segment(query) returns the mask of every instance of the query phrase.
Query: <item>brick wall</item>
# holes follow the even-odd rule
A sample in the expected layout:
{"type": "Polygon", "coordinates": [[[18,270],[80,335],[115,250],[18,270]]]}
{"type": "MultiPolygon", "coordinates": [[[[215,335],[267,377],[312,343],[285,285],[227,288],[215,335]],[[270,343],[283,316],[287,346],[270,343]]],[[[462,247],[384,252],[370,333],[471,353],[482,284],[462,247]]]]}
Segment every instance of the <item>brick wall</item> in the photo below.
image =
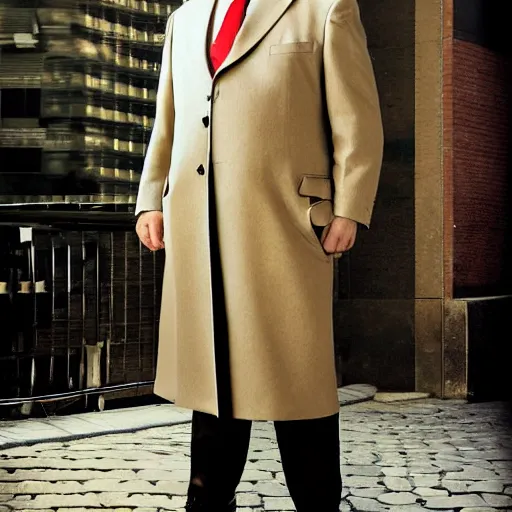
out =
{"type": "Polygon", "coordinates": [[[451,186],[445,199],[448,209],[446,218],[447,238],[452,243],[447,247],[445,291],[447,296],[454,298],[512,293],[510,204],[511,194],[511,71],[510,56],[505,53],[506,47],[502,23],[505,16],[499,9],[496,2],[485,3],[481,0],[455,0],[453,16],[453,41],[445,43],[449,48],[445,62],[445,111],[447,119],[445,134],[445,149],[451,150],[451,156],[445,159],[445,178],[451,186]]]}

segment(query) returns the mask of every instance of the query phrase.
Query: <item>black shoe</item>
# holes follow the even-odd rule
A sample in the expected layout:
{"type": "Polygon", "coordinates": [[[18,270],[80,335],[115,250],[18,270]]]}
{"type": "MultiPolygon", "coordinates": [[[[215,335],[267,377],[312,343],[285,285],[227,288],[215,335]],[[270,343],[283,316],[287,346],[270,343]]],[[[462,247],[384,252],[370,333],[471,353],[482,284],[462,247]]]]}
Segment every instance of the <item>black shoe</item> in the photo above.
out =
{"type": "Polygon", "coordinates": [[[227,506],[216,503],[215,504],[212,500],[204,499],[201,497],[195,496],[191,497],[189,496],[185,506],[185,512],[236,512],[236,496],[229,502],[227,506]]]}

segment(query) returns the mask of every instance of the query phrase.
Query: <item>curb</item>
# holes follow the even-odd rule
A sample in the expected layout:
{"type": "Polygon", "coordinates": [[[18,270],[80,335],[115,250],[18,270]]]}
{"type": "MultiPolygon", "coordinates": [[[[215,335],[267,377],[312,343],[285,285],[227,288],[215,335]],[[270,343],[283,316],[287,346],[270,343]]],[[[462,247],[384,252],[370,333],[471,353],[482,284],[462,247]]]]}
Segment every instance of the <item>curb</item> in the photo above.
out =
{"type": "MultiPolygon", "coordinates": [[[[160,404],[133,408],[90,413],[84,413],[67,416],[56,416],[43,419],[28,419],[13,421],[0,421],[0,450],[23,446],[29,446],[42,443],[63,442],[108,435],[127,434],[149,429],[191,423],[191,411],[179,408],[171,404],[160,404]],[[143,422],[139,421],[142,415],[147,419],[143,422]],[[154,418],[148,420],[148,416],[154,418]]],[[[365,384],[356,384],[342,387],[338,389],[338,396],[340,407],[371,400],[373,399],[377,391],[376,387],[365,384]]]]}
{"type": "MultiPolygon", "coordinates": [[[[159,424],[150,424],[143,426],[136,426],[129,428],[123,429],[105,430],[93,432],[76,434],[70,434],[61,436],[34,438],[23,440],[16,440],[4,442],[0,440],[0,451],[6,449],[24,446],[31,446],[42,443],[63,442],[92,438],[110,435],[124,434],[128,434],[153,428],[173,426],[183,424],[187,424],[191,422],[190,420],[179,421],[159,424]]],[[[24,422],[28,420],[20,420],[24,422]]]]}

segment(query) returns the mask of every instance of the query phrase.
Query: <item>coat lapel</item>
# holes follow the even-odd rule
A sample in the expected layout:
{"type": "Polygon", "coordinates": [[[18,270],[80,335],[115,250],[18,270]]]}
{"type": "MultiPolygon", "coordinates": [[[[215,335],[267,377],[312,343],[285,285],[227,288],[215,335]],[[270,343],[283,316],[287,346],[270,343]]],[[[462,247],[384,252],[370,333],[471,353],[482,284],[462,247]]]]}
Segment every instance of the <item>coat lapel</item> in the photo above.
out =
{"type": "Polygon", "coordinates": [[[226,68],[232,65],[239,60],[257,44],[270,30],[294,1],[295,0],[250,0],[255,3],[249,11],[230,52],[223,64],[219,68],[213,77],[215,78],[226,68]]]}

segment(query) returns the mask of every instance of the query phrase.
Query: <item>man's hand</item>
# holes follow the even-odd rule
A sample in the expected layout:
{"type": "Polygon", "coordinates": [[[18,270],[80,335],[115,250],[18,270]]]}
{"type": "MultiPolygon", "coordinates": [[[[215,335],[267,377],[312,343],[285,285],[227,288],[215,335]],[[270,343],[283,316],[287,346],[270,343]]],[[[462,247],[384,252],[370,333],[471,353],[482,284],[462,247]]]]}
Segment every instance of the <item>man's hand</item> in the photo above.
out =
{"type": "Polygon", "coordinates": [[[136,225],[136,232],[140,240],[146,247],[152,251],[156,251],[164,248],[163,235],[163,214],[159,211],[149,211],[141,214],[138,219],[136,225]]]}
{"type": "Polygon", "coordinates": [[[351,249],[355,242],[357,231],[357,222],[348,218],[340,217],[335,217],[332,221],[326,228],[323,233],[322,240],[323,249],[328,253],[340,254],[351,249]]]}

